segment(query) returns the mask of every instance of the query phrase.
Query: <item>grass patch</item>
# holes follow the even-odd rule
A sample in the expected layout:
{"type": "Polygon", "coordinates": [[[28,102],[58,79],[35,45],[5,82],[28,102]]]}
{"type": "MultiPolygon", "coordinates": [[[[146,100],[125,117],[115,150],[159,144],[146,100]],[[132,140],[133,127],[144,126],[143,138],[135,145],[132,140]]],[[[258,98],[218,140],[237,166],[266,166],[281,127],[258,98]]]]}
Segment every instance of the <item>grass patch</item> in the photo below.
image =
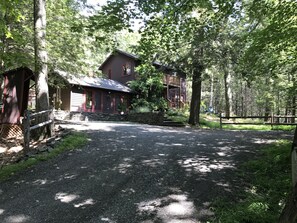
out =
{"type": "MultiPolygon", "coordinates": [[[[287,125],[273,125],[275,126],[267,125],[262,125],[258,123],[262,120],[247,120],[241,119],[236,121],[244,122],[243,123],[248,121],[251,122],[255,122],[255,125],[241,124],[243,125],[238,124],[234,125],[235,124],[224,124],[222,125],[222,129],[231,130],[251,130],[266,131],[275,130],[290,131],[294,130],[297,126],[287,125]]],[[[200,126],[203,128],[212,128],[210,129],[220,128],[220,119],[218,116],[214,115],[205,114],[201,114],[200,117],[200,126]]]]}
{"type": "Polygon", "coordinates": [[[181,110],[168,110],[165,115],[165,117],[172,120],[173,121],[177,122],[181,122],[185,124],[189,123],[188,122],[189,116],[189,112],[185,112],[181,110]]]}
{"type": "Polygon", "coordinates": [[[220,128],[219,118],[218,117],[214,115],[200,114],[200,119],[199,124],[200,122],[200,127],[205,128],[212,128],[210,129],[220,128]]]}
{"type": "Polygon", "coordinates": [[[277,125],[273,126],[269,125],[234,125],[230,124],[228,125],[223,125],[222,127],[223,129],[234,130],[256,130],[263,131],[278,130],[287,131],[291,131],[295,129],[295,126],[283,125],[277,125]]]}
{"type": "Polygon", "coordinates": [[[38,163],[39,162],[48,160],[57,156],[63,152],[75,149],[84,145],[87,143],[87,138],[85,134],[81,133],[73,133],[63,139],[62,139],[51,152],[42,154],[39,154],[34,157],[28,159],[20,162],[18,163],[12,164],[5,166],[1,169],[0,170],[0,181],[2,181],[9,178],[10,176],[15,174],[38,163]]]}
{"type": "Polygon", "coordinates": [[[259,157],[242,165],[240,175],[243,182],[249,182],[249,188],[242,188],[241,200],[235,202],[231,202],[225,199],[218,199],[214,204],[214,210],[216,217],[212,222],[233,223],[267,223],[276,222],[280,214],[285,202],[285,200],[291,188],[290,159],[291,142],[287,141],[280,141],[274,145],[263,148],[259,157]]]}
{"type": "MultiPolygon", "coordinates": [[[[258,124],[263,122],[260,120],[246,120],[242,119],[240,120],[236,120],[242,122],[247,122],[247,121],[256,123],[254,124],[256,125],[238,124],[235,125],[231,124],[224,124],[222,125],[222,129],[231,130],[253,130],[264,131],[277,130],[290,131],[294,130],[297,126],[283,125],[277,125],[273,126],[269,125],[262,125],[258,124]]],[[[200,119],[199,123],[201,128],[213,129],[217,129],[220,128],[220,119],[217,115],[211,114],[205,114],[200,113],[200,119]]],[[[186,112],[182,110],[168,110],[165,115],[165,117],[170,119],[176,122],[181,122],[185,124],[187,124],[189,119],[189,112],[186,112]]]]}

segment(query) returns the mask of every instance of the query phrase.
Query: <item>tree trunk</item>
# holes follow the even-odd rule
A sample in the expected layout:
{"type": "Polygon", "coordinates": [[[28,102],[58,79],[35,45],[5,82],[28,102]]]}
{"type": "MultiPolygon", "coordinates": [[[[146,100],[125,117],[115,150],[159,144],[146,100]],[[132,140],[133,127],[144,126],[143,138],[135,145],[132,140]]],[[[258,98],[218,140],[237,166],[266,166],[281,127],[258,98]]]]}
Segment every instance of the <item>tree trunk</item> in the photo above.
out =
{"type": "Polygon", "coordinates": [[[213,105],[214,91],[214,80],[213,73],[211,73],[210,86],[210,98],[209,107],[211,108],[215,107],[213,105]]]}
{"type": "Polygon", "coordinates": [[[294,164],[293,162],[294,162],[293,156],[294,157],[296,158],[297,142],[297,128],[295,129],[295,133],[294,140],[292,146],[292,167],[296,167],[294,169],[292,168],[293,188],[293,192],[289,197],[285,206],[280,216],[278,223],[295,223],[297,219],[297,192],[296,173],[297,173],[296,166],[296,159],[294,164]]]}
{"type": "Polygon", "coordinates": [[[271,112],[269,99],[265,99],[265,114],[264,115],[265,117],[264,121],[268,121],[269,118],[267,117],[269,116],[271,112]]]}
{"type": "MultiPolygon", "coordinates": [[[[36,102],[36,110],[38,111],[49,110],[49,101],[48,82],[47,84],[48,78],[47,55],[46,46],[46,9],[45,5],[47,0],[34,0],[34,36],[35,70],[35,80],[36,102]]],[[[44,139],[48,133],[50,134],[49,126],[45,127],[42,127],[33,132],[32,137],[36,139],[44,139]]],[[[49,119],[48,113],[43,116],[41,116],[36,120],[39,124],[49,119]]]]}
{"type": "Polygon", "coordinates": [[[190,107],[190,115],[188,123],[191,125],[195,125],[199,124],[200,113],[201,95],[202,75],[203,67],[200,65],[198,65],[194,70],[192,82],[192,95],[190,107]]]}
{"type": "Polygon", "coordinates": [[[225,94],[224,92],[225,98],[225,115],[226,117],[230,117],[232,108],[231,102],[232,98],[232,94],[230,86],[231,82],[231,76],[227,69],[228,68],[225,68],[224,73],[224,78],[225,94]]]}
{"type": "MultiPolygon", "coordinates": [[[[268,96],[266,96],[265,101],[265,106],[264,117],[265,115],[264,121],[266,121],[267,122],[269,118],[268,117],[271,113],[270,98],[269,100],[268,96]]],[[[269,90],[270,88],[269,89],[270,83],[269,78],[266,78],[265,81],[266,88],[267,86],[269,90]]]]}
{"type": "MultiPolygon", "coordinates": [[[[295,70],[293,68],[292,80],[293,84],[292,95],[292,108],[291,112],[292,116],[295,116],[296,114],[296,106],[297,108],[296,101],[296,95],[297,91],[296,87],[297,89],[296,79],[294,75],[295,70]]],[[[292,117],[291,119],[291,123],[295,123],[295,117],[292,117]]]]}
{"type": "Polygon", "coordinates": [[[47,110],[49,107],[48,84],[47,85],[48,73],[47,61],[46,40],[46,10],[45,6],[46,0],[34,0],[34,36],[35,64],[36,98],[36,110],[38,111],[47,110]]]}
{"type": "MultiPolygon", "coordinates": [[[[4,56],[6,52],[6,34],[4,31],[1,37],[2,46],[1,49],[1,55],[2,55],[4,56]]],[[[2,56],[1,56],[0,63],[0,71],[2,74],[5,70],[5,61],[4,61],[2,56]]],[[[1,14],[1,19],[3,19],[4,26],[7,26],[8,22],[7,21],[7,15],[5,11],[3,17],[1,14]]]]}

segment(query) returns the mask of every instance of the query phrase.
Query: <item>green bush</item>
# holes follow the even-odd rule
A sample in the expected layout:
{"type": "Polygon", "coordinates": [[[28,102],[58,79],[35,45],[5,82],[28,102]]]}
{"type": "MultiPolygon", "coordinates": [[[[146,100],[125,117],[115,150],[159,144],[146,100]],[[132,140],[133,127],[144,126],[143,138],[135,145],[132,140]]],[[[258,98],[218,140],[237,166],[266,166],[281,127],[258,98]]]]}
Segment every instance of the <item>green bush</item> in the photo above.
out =
{"type": "Polygon", "coordinates": [[[163,73],[157,71],[155,67],[151,64],[145,63],[137,67],[137,79],[129,82],[129,86],[137,95],[137,97],[133,99],[132,103],[132,107],[135,111],[140,107],[148,107],[152,111],[163,111],[167,108],[167,104],[165,100],[162,96],[164,88],[163,87],[163,73]]]}

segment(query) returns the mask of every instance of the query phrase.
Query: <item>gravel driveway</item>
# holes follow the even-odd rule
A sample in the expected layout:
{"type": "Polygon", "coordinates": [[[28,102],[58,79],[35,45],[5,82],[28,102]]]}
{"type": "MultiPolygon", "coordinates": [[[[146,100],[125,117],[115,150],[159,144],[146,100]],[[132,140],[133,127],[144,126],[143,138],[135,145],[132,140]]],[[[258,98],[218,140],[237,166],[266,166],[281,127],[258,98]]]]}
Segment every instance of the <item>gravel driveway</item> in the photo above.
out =
{"type": "Polygon", "coordinates": [[[195,130],[188,128],[180,128],[160,127],[127,123],[94,122],[77,125],[66,125],[70,128],[75,127],[87,132],[90,139],[89,145],[74,151],[67,152],[54,159],[41,163],[13,177],[0,185],[0,223],[13,223],[28,222],[32,223],[51,222],[72,223],[76,222],[131,223],[141,222],[146,223],[181,223],[204,222],[215,214],[211,211],[211,205],[214,200],[220,197],[232,198],[241,187],[243,182],[238,181],[236,170],[241,163],[257,156],[257,149],[261,146],[272,143],[276,140],[286,138],[292,140],[294,134],[281,132],[226,131],[220,130],[195,130]]]}

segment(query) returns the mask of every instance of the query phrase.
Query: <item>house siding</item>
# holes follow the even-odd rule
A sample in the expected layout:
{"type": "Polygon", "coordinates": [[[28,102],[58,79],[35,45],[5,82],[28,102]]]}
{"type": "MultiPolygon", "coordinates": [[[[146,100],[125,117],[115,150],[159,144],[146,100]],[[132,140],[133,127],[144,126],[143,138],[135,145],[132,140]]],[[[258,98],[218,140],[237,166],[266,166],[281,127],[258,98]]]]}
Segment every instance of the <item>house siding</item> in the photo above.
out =
{"type": "Polygon", "coordinates": [[[12,70],[2,74],[4,78],[3,81],[4,85],[2,102],[3,100],[2,112],[0,118],[0,123],[6,123],[15,124],[19,123],[20,117],[24,115],[24,112],[27,108],[28,104],[30,79],[33,74],[31,70],[27,68],[17,68],[19,69],[12,70]]]}
{"type": "MultiPolygon", "coordinates": [[[[135,80],[136,76],[135,67],[140,64],[140,60],[135,56],[132,55],[127,57],[127,53],[117,50],[113,54],[106,59],[100,68],[105,75],[111,79],[119,82],[126,85],[128,81],[135,80]],[[131,64],[131,75],[123,76],[123,65],[128,63],[131,64]]],[[[164,73],[163,83],[164,85],[164,98],[168,100],[169,107],[173,107],[178,108],[183,107],[187,101],[186,84],[186,76],[184,73],[178,72],[175,70],[157,63],[154,63],[154,66],[162,72],[164,73]]]]}
{"type": "Polygon", "coordinates": [[[103,75],[104,73],[108,79],[109,73],[111,73],[111,79],[114,80],[115,80],[125,85],[127,85],[127,81],[128,82],[135,79],[135,69],[136,63],[135,65],[135,60],[124,55],[118,54],[117,55],[113,55],[110,59],[104,66],[102,69],[103,75]],[[126,65],[127,63],[130,64],[131,68],[131,74],[129,75],[123,75],[123,65],[126,65]]]}
{"type": "MultiPolygon", "coordinates": [[[[71,107],[70,111],[87,112],[100,113],[115,114],[120,112],[118,108],[121,101],[121,97],[124,101],[125,107],[126,109],[130,104],[131,99],[131,95],[127,93],[118,92],[101,89],[91,88],[86,88],[80,89],[76,86],[73,86],[71,92],[71,107]],[[87,97],[87,92],[92,95],[91,106],[86,107],[87,97]]],[[[126,112],[127,110],[123,111],[126,112]]]]}

